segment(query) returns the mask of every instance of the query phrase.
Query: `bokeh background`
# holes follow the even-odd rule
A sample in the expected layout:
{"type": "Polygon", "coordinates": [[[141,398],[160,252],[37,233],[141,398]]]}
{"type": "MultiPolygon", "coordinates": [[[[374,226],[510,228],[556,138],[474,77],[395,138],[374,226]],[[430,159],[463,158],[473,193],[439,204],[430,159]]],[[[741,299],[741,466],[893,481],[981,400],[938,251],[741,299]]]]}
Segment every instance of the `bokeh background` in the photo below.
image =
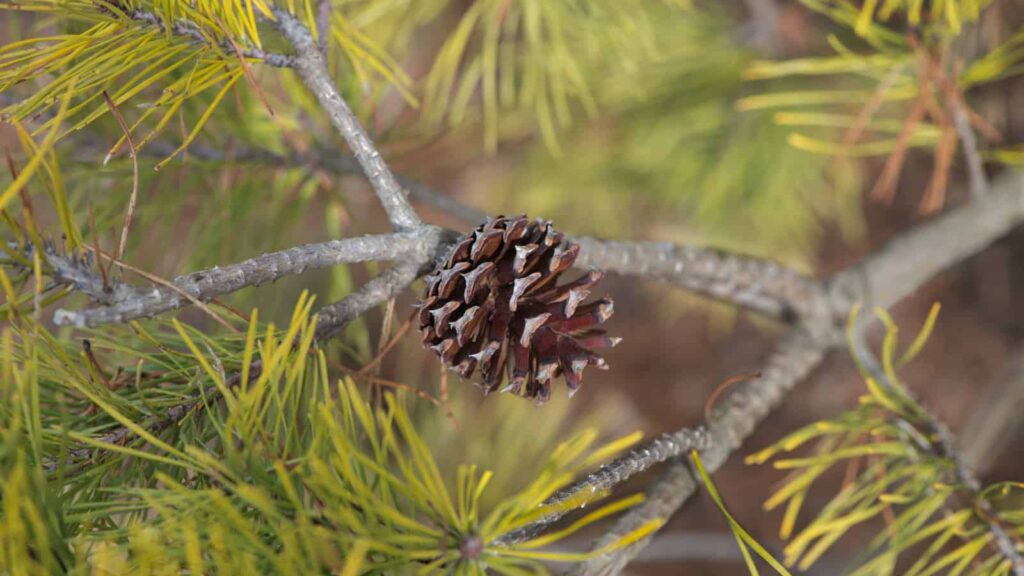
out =
{"type": "MultiPolygon", "coordinates": [[[[844,2],[765,0],[709,2],[577,2],[344,0],[336,5],[346,24],[374,47],[358,58],[350,45],[330,44],[335,76],[395,170],[435,194],[485,214],[527,214],[551,219],[563,231],[609,238],[701,244],[773,259],[821,277],[842,269],[928,216],[921,203],[935,176],[943,126],[927,119],[914,128],[907,147],[895,141],[913,99],[897,93],[915,85],[914,53],[877,45],[827,9],[844,2]],[[889,200],[872,193],[894,154],[905,154],[889,200]],[[830,74],[813,67],[838,53],[847,59],[830,74]],[[534,40],[522,14],[539,15],[544,33],[534,40]],[[460,52],[451,39],[467,25],[470,38],[460,52]],[[866,107],[878,109],[848,142],[866,107]]],[[[167,161],[210,102],[197,95],[142,153],[139,209],[127,261],[164,278],[303,243],[386,230],[384,215],[362,177],[345,162],[345,149],[291,72],[253,67],[260,93],[241,81],[228,93],[193,142],[167,161]]],[[[521,484],[541,456],[570,429],[594,425],[608,438],[639,429],[649,436],[701,422],[707,397],[723,380],[756,371],[784,327],[651,281],[611,276],[603,284],[617,308],[608,328],[624,342],[608,354],[611,371],[588,373],[582,393],[537,407],[509,396],[482,397],[476,387],[449,377],[451,410],[459,425],[430,403],[415,405],[418,422],[445,465],[474,461],[497,471],[496,483],[521,484]]],[[[928,348],[903,374],[910,388],[964,440],[982,480],[1024,479],[1024,418],[992,419],[1000,404],[1021,402],[1024,370],[1012,371],[1024,351],[1024,235],[1020,231],[924,286],[891,312],[912,333],[935,301],[944,305],[928,348]]],[[[102,245],[115,244],[132,170],[123,149],[103,162],[121,131],[105,116],[57,143],[63,179],[77,215],[93,209],[102,245]]],[[[690,500],[629,570],[629,574],[742,574],[742,560],[722,515],[704,494],[690,500]]],[[[770,416],[739,454],[765,446],[801,425],[833,416],[855,404],[864,384],[846,354],[836,352],[770,416]]],[[[969,105],[1001,138],[983,142],[991,175],[1024,158],[1024,89],[1012,59],[997,75],[963,85],[969,105]]],[[[324,303],[337,300],[379,270],[376,266],[353,266],[306,274],[233,295],[225,301],[241,311],[258,305],[262,318],[286,320],[300,291],[308,288],[324,303]]],[[[779,551],[779,513],[763,513],[761,504],[784,475],[768,466],[746,466],[737,454],[714,478],[736,516],[768,550],[779,551]]],[[[1024,1],[994,0],[940,42],[948,69],[963,68],[1019,35],[1024,1]]],[[[416,295],[408,292],[395,303],[395,321],[384,334],[379,310],[352,324],[330,351],[338,363],[355,368],[368,361],[408,315],[416,295]]],[[[377,376],[438,394],[438,364],[411,333],[384,359],[377,376]]],[[[0,10],[4,41],[55,30],[51,20],[32,13],[0,10]]],[[[46,121],[46,105],[25,113],[16,104],[46,81],[39,77],[0,93],[9,112],[29,123],[46,121]]],[[[808,573],[836,574],[877,526],[844,540],[808,573]]],[[[955,150],[946,173],[942,206],[966,200],[964,156],[955,150]]],[[[458,230],[475,226],[416,193],[413,199],[424,220],[458,230]]],[[[898,12],[880,24],[898,38],[946,22],[926,9],[924,24],[912,24],[898,12]]],[[[12,127],[0,127],[3,145],[17,157],[18,140],[12,127]]],[[[202,314],[187,310],[180,315],[199,327],[213,328],[202,314]]],[[[139,117],[146,98],[123,108],[127,117],[139,117]]],[[[41,205],[39,219],[54,222],[56,215],[41,205]]],[[[587,534],[572,543],[585,549],[587,534]]]]}

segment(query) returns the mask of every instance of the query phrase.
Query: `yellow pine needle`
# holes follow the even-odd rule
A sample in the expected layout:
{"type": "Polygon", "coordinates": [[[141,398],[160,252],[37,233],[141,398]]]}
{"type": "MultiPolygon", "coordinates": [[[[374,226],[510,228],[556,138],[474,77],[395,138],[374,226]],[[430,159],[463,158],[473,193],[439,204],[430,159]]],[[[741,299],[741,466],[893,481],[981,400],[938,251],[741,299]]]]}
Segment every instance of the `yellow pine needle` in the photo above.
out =
{"type": "Polygon", "coordinates": [[[9,201],[20,192],[46,158],[46,154],[53,145],[56,139],[60,123],[66,114],[73,90],[73,85],[66,94],[60,105],[53,127],[44,139],[28,162],[15,179],[5,189],[0,195],[0,210],[4,209],[9,201]]]}
{"type": "Polygon", "coordinates": [[[752,574],[756,574],[757,570],[747,548],[751,549],[781,575],[790,576],[788,570],[760,545],[735,519],[727,509],[710,476],[705,469],[696,450],[691,452],[691,458],[703,483],[709,495],[727,520],[740,548],[743,553],[748,567],[752,574]]]}
{"type": "Polygon", "coordinates": [[[529,540],[517,545],[516,548],[522,550],[528,550],[542,547],[561,540],[587,526],[599,520],[621,511],[641,504],[644,500],[644,494],[636,494],[604,506],[584,516],[566,528],[529,540]]]}

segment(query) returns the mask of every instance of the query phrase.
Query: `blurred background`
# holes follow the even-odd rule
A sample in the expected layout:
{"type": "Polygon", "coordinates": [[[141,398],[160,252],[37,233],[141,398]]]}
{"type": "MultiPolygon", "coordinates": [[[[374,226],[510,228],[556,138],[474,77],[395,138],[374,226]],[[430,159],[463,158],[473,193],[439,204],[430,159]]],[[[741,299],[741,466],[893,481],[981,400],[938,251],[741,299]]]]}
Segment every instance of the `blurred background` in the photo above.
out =
{"type": "MultiPolygon", "coordinates": [[[[770,258],[822,278],[854,262],[899,232],[967,198],[966,169],[950,101],[963,102],[990,176],[1024,161],[1024,85],[1017,76],[1024,61],[1024,1],[869,2],[762,0],[733,1],[341,0],[326,32],[334,75],[393,168],[406,179],[423,220],[458,230],[475,227],[474,214],[527,214],[553,220],[559,231],[607,238],[699,244],[770,258]]],[[[323,115],[289,71],[254,65],[247,76],[216,97],[219,84],[187,98],[162,127],[145,113],[171,80],[155,81],[120,108],[141,135],[159,127],[140,152],[139,207],[126,261],[165,278],[289,246],[387,230],[383,212],[323,115]]],[[[709,393],[731,376],[755,372],[785,327],[653,282],[610,276],[602,283],[617,307],[608,329],[624,341],[606,356],[612,370],[588,372],[584,388],[571,402],[560,395],[541,408],[507,395],[483,398],[475,386],[448,378],[452,418],[429,402],[414,404],[421,428],[446,466],[472,461],[497,471],[495,483],[519,486],[558,439],[580,426],[596,426],[608,438],[641,429],[648,437],[701,422],[709,393]]],[[[928,284],[891,312],[912,334],[935,301],[944,308],[925,352],[904,371],[905,382],[956,432],[983,482],[1024,478],[1024,420],[1018,417],[1024,381],[1024,235],[1018,232],[928,284]]],[[[91,210],[103,246],[115,245],[133,172],[123,144],[107,158],[122,134],[114,119],[84,106],[65,122],[73,127],[55,146],[72,211],[84,231],[91,210]]],[[[744,566],[724,518],[703,493],[685,506],[627,572],[631,574],[740,574],[744,566]]],[[[845,354],[836,352],[773,413],[739,454],[766,446],[803,424],[835,416],[855,404],[864,383],[845,354]]],[[[244,312],[257,305],[262,318],[286,321],[301,289],[310,289],[321,303],[335,301],[378,272],[377,266],[351,266],[303,275],[232,295],[225,302],[244,312]]],[[[737,454],[714,478],[734,514],[768,550],[779,551],[779,513],[763,513],[761,504],[784,475],[768,466],[746,466],[737,454]]],[[[329,353],[341,365],[357,368],[370,360],[406,318],[417,295],[407,292],[395,305],[395,321],[385,328],[380,310],[350,325],[329,353]]],[[[2,78],[4,113],[31,126],[46,126],[58,99],[39,91],[46,74],[17,76],[9,50],[2,78]]],[[[438,363],[410,333],[387,355],[376,376],[438,394],[438,363]]],[[[0,13],[4,41],[50,35],[86,22],[6,9],[0,13]]],[[[874,525],[844,540],[807,573],[835,574],[879,528],[874,525]]],[[[110,93],[130,89],[138,77],[107,69],[110,93]]],[[[1,142],[16,159],[21,150],[16,130],[5,124],[1,142]]],[[[213,328],[203,315],[189,310],[180,315],[200,327],[213,328]]],[[[39,220],[57,222],[58,212],[40,203],[39,220]]]]}

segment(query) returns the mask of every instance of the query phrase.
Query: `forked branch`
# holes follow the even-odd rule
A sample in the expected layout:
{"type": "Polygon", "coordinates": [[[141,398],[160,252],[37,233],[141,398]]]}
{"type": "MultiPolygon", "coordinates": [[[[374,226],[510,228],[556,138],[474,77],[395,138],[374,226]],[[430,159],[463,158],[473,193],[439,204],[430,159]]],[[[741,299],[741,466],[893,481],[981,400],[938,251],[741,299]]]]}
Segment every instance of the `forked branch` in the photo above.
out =
{"type": "MultiPolygon", "coordinates": [[[[818,365],[828,351],[842,343],[842,323],[856,302],[872,306],[889,307],[916,290],[931,278],[977,253],[1024,221],[1024,174],[1008,172],[995,183],[988,194],[921,224],[898,236],[860,263],[834,276],[828,283],[828,308],[823,315],[805,319],[788,338],[783,340],[769,359],[762,377],[742,384],[715,410],[709,423],[711,447],[700,454],[708,471],[716,471],[753,431],[761,420],[782,401],[784,395],[818,365]]],[[[623,517],[607,535],[594,543],[596,548],[616,534],[625,534],[654,518],[668,518],[695,490],[696,482],[681,481],[678,474],[671,474],[655,482],[647,493],[661,496],[653,498],[651,503],[623,517]]],[[[611,574],[634,558],[650,540],[645,539],[630,546],[579,565],[578,574],[611,574]]]]}

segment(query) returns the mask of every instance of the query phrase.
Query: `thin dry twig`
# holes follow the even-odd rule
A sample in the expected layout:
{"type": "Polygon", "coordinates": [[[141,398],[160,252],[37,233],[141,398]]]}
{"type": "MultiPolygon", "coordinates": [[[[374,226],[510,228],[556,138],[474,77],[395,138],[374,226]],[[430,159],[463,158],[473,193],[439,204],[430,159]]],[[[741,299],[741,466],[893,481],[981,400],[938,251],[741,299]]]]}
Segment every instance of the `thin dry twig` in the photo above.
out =
{"type": "Polygon", "coordinates": [[[90,365],[96,373],[101,382],[106,388],[111,389],[111,383],[109,378],[107,377],[105,369],[100,364],[93,351],[91,343],[89,339],[82,339],[82,345],[83,351],[90,365]]]}
{"type": "Polygon", "coordinates": [[[411,317],[403,323],[391,339],[385,343],[383,340],[376,356],[365,364],[353,374],[356,376],[362,376],[370,373],[376,369],[387,355],[393,349],[412,326],[412,319],[411,317]]]}
{"type": "Polygon", "coordinates": [[[457,431],[459,428],[459,423],[455,416],[450,402],[448,382],[448,371],[447,367],[440,363],[439,386],[439,394],[446,413],[447,418],[451,421],[456,429],[457,431]]]}
{"type": "Polygon", "coordinates": [[[117,106],[105,89],[102,94],[107,105],[122,131],[129,148],[129,156],[131,160],[133,172],[132,177],[132,188],[117,250],[114,256],[115,260],[123,260],[138,198],[139,180],[139,171],[137,150],[128,125],[117,106]]]}
{"type": "Polygon", "coordinates": [[[919,96],[914,102],[909,113],[905,118],[897,136],[894,150],[887,158],[882,171],[869,194],[871,199],[890,205],[895,196],[898,179],[908,151],[910,138],[914,130],[924,117],[926,110],[924,96],[919,96]]]}
{"type": "MultiPolygon", "coordinates": [[[[94,211],[91,202],[88,205],[88,221],[90,228],[93,241],[92,249],[94,254],[100,254],[99,235],[95,220],[94,211]]],[[[108,262],[108,266],[104,267],[102,260],[96,259],[96,264],[102,276],[102,292],[111,292],[111,285],[109,281],[109,275],[113,265],[112,262],[108,262]]]]}
{"type": "Polygon", "coordinates": [[[442,406],[440,400],[420,389],[414,386],[385,379],[375,375],[371,374],[360,373],[362,370],[354,370],[336,361],[328,360],[328,364],[344,372],[349,373],[354,380],[364,380],[373,384],[395,389],[400,390],[405,390],[429,402],[438,407],[442,406]]]}
{"type": "MultiPolygon", "coordinates": [[[[224,36],[227,42],[237,56],[247,82],[253,90],[257,97],[264,106],[270,116],[274,117],[274,112],[261,88],[260,88],[253,75],[250,67],[242,50],[231,36],[225,33],[224,36]]],[[[214,13],[212,16],[214,21],[223,30],[227,29],[217,16],[214,13]]]]}
{"type": "MultiPolygon", "coordinates": [[[[162,286],[180,295],[190,303],[194,305],[216,322],[230,331],[235,334],[239,334],[240,331],[207,306],[206,304],[176,285],[156,275],[144,271],[103,252],[95,252],[98,256],[105,258],[110,262],[123,270],[128,270],[154,283],[162,286]]],[[[60,323],[57,319],[57,315],[55,313],[55,323],[60,323]]]]}
{"type": "Polygon", "coordinates": [[[736,375],[726,379],[717,386],[708,397],[705,403],[704,414],[705,421],[710,421],[713,408],[714,408],[716,401],[726,390],[735,385],[746,381],[755,379],[760,377],[760,372],[756,373],[736,375]]]}

